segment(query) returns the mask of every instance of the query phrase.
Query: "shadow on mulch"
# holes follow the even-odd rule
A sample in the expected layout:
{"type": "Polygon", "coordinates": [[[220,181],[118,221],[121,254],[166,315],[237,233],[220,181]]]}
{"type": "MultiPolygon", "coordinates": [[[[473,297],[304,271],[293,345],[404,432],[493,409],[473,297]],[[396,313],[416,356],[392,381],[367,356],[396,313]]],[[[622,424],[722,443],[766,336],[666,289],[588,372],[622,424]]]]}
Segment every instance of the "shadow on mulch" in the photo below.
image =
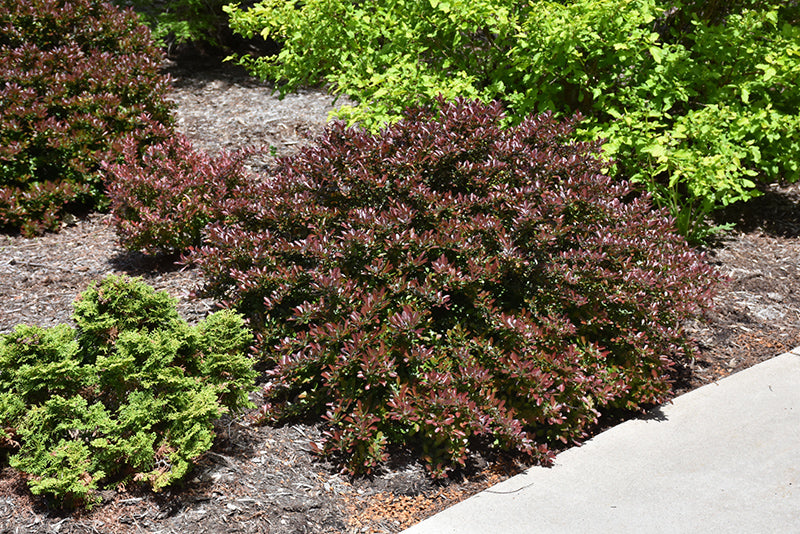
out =
{"type": "Polygon", "coordinates": [[[215,81],[228,82],[235,80],[237,85],[248,88],[267,87],[273,87],[271,83],[261,81],[249,75],[245,68],[232,62],[221,62],[219,58],[200,56],[193,56],[189,57],[180,57],[176,59],[168,59],[165,63],[162,71],[171,77],[173,87],[190,88],[200,90],[206,85],[215,81]]]}
{"type": "Polygon", "coordinates": [[[181,271],[187,267],[180,262],[180,255],[176,254],[153,256],[139,252],[129,251],[125,251],[115,255],[109,259],[109,265],[114,269],[133,277],[138,276],[152,275],[154,273],[169,273],[181,271]]]}
{"type": "Polygon", "coordinates": [[[776,186],[763,186],[758,189],[762,194],[758,197],[745,202],[737,202],[717,212],[714,217],[714,222],[719,225],[734,223],[737,232],[748,233],[760,230],[771,237],[793,238],[800,237],[800,187],[796,184],[780,187],[776,186]]]}
{"type": "Polygon", "coordinates": [[[215,81],[228,81],[233,77],[242,87],[259,87],[272,85],[249,75],[246,69],[232,61],[225,61],[226,57],[248,55],[255,57],[277,54],[281,47],[271,39],[263,39],[259,37],[244,39],[234,35],[226,35],[224,47],[214,47],[200,43],[184,43],[171,47],[162,72],[171,76],[174,86],[199,88],[207,83],[215,81]]]}

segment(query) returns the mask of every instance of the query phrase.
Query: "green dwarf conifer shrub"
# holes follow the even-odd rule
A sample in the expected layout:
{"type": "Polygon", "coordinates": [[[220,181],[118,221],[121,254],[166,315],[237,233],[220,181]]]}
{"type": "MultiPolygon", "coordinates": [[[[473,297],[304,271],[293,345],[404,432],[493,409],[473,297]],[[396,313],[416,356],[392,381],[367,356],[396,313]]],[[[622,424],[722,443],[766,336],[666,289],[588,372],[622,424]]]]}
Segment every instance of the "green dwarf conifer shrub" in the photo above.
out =
{"type": "Polygon", "coordinates": [[[247,351],[252,339],[240,316],[228,311],[217,312],[193,328],[176,313],[175,301],[164,292],[156,292],[140,280],[111,276],[93,284],[76,300],[73,317],[78,329],[63,324],[52,328],[18,325],[12,333],[0,336],[0,445],[9,450],[10,465],[26,473],[32,493],[51,495],[66,506],[96,503],[98,488],[133,482],[145,483],[156,491],[184,477],[193,460],[210,448],[214,437],[213,422],[224,413],[252,406],[247,395],[254,387],[254,372],[247,351]]]}
{"type": "Polygon", "coordinates": [[[139,139],[131,136],[123,141],[120,162],[105,166],[108,180],[108,194],[119,239],[126,248],[156,254],[178,253],[200,243],[203,229],[209,221],[219,219],[221,206],[245,181],[244,160],[260,150],[252,148],[213,157],[194,149],[190,141],[180,134],[169,136],[166,127],[154,125],[153,129],[164,140],[150,144],[142,150],[139,139]]]}
{"type": "Polygon", "coordinates": [[[60,212],[74,208],[93,208],[103,204],[103,184],[100,161],[116,158],[115,142],[125,135],[137,131],[142,138],[151,121],[170,124],[170,106],[164,98],[169,83],[158,71],[163,53],[151,43],[149,32],[132,12],[119,10],[99,0],[0,0],[0,227],[19,229],[29,235],[58,228],[60,212]]]}
{"type": "Polygon", "coordinates": [[[666,399],[671,367],[692,353],[681,325],[709,305],[716,274],[673,228],[671,220],[625,182],[612,180],[601,172],[600,144],[574,141],[574,121],[559,122],[546,113],[505,129],[501,105],[460,100],[452,104],[440,100],[435,106],[409,109],[401,121],[376,133],[334,122],[315,145],[280,161],[274,175],[252,185],[224,205],[222,220],[209,226],[206,246],[194,249],[190,257],[206,274],[205,294],[219,298],[248,316],[259,332],[261,357],[270,377],[262,413],[265,422],[300,415],[323,414],[329,426],[321,451],[339,457],[351,472],[371,471],[385,458],[393,446],[415,447],[437,476],[464,462],[470,448],[482,445],[525,453],[538,460],[548,459],[548,444],[579,440],[604,409],[636,407],[666,399]]]}
{"type": "Polygon", "coordinates": [[[309,0],[302,2],[264,0],[248,8],[229,7],[232,28],[246,37],[261,34],[282,44],[276,55],[238,58],[253,74],[278,82],[282,94],[305,84],[323,83],[358,102],[356,107],[342,107],[338,117],[375,127],[398,118],[403,108],[416,101],[430,102],[438,95],[503,101],[516,123],[532,112],[552,111],[565,118],[578,110],[588,119],[578,127],[584,139],[608,139],[604,148],[615,176],[644,184],[659,207],[668,207],[685,237],[700,241],[712,230],[705,217],[716,209],[758,195],[757,184],[797,180],[800,175],[800,83],[800,3],[795,0],[777,2],[761,0],[706,1],[690,0],[585,0],[520,2],[511,0],[309,0]]]}

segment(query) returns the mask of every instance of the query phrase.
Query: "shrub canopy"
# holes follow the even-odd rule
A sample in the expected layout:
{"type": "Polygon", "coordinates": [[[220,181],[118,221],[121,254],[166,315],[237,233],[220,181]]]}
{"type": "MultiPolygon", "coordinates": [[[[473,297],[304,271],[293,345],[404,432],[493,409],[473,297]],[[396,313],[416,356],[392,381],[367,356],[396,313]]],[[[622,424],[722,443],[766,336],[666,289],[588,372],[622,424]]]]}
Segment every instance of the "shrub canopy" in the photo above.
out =
{"type": "Polygon", "coordinates": [[[176,254],[201,243],[202,231],[209,222],[220,218],[219,211],[223,202],[236,192],[236,187],[245,183],[247,174],[244,167],[244,160],[251,156],[264,153],[264,149],[246,148],[232,153],[224,152],[214,158],[195,149],[189,140],[179,133],[169,134],[168,128],[153,124],[153,131],[161,140],[142,148],[140,140],[131,135],[121,142],[121,157],[119,162],[103,166],[107,176],[107,189],[118,237],[122,245],[131,250],[142,250],[151,254],[176,254]]]}
{"type": "Polygon", "coordinates": [[[111,276],[91,286],[76,301],[74,314],[77,330],[63,324],[49,329],[19,324],[11,334],[0,336],[0,446],[10,449],[10,465],[28,474],[32,493],[55,496],[62,505],[93,504],[100,499],[96,491],[104,486],[140,482],[158,490],[185,477],[193,460],[210,448],[214,437],[213,422],[224,413],[252,406],[247,395],[252,390],[255,374],[246,352],[252,339],[240,316],[227,311],[213,314],[194,328],[178,317],[174,299],[136,280],[111,276]]]}
{"type": "Polygon", "coordinates": [[[265,420],[322,412],[331,426],[321,450],[342,457],[350,471],[367,471],[378,465],[392,445],[417,447],[434,474],[441,475],[464,461],[469,448],[482,444],[546,459],[549,442],[579,440],[602,409],[629,408],[663,400],[669,389],[670,366],[691,353],[681,326],[710,303],[714,272],[673,230],[670,219],[628,186],[601,173],[600,144],[573,141],[574,121],[559,123],[546,113],[505,129],[501,105],[460,100],[451,104],[440,100],[435,106],[409,109],[400,121],[376,134],[335,122],[317,142],[297,156],[280,160],[276,174],[245,188],[225,203],[221,220],[207,229],[207,244],[190,255],[205,273],[205,295],[217,297],[245,314],[259,332],[262,360],[271,378],[263,413],[265,420]]]}
{"type": "Polygon", "coordinates": [[[176,45],[189,43],[198,44],[206,44],[216,47],[222,46],[230,32],[227,25],[227,18],[222,8],[229,2],[222,0],[111,0],[115,4],[122,7],[132,7],[150,29],[155,41],[169,49],[176,45]]]}

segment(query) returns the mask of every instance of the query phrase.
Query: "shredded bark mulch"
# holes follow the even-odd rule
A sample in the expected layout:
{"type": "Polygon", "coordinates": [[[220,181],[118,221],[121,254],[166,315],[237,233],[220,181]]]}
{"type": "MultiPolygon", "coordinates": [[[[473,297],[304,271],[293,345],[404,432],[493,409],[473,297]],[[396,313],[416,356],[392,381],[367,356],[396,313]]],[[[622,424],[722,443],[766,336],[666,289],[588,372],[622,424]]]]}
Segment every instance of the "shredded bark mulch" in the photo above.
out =
{"type": "MultiPolygon", "coordinates": [[[[475,458],[458,479],[435,484],[413,458],[400,457],[373,478],[349,479],[312,454],[308,444],[322,437],[319,422],[299,423],[276,428],[252,426],[247,415],[218,422],[215,447],[203,457],[184,485],[156,494],[129,487],[103,493],[104,501],[91,511],[64,512],[28,492],[23,475],[9,468],[0,469],[0,533],[367,533],[397,532],[525,468],[509,458],[475,458]]],[[[674,389],[678,395],[800,346],[800,187],[772,186],[760,198],[720,214],[719,222],[736,222],[738,226],[707,250],[709,259],[730,281],[722,287],[708,321],[687,327],[700,349],[698,358],[680,373],[674,389]]],[[[190,292],[201,284],[199,272],[125,250],[118,245],[109,215],[95,214],[65,224],[60,232],[32,239],[0,234],[0,334],[21,323],[51,326],[70,321],[72,300],[92,282],[112,273],[142,276],[147,283],[178,298],[180,312],[192,323],[202,318],[214,307],[212,301],[191,299],[190,292]]],[[[214,61],[171,63],[166,68],[175,80],[171,98],[178,104],[177,127],[201,149],[214,153],[255,144],[273,146],[278,154],[290,154],[320,132],[334,103],[333,98],[320,89],[308,89],[279,100],[270,86],[254,81],[237,68],[214,61]]]]}

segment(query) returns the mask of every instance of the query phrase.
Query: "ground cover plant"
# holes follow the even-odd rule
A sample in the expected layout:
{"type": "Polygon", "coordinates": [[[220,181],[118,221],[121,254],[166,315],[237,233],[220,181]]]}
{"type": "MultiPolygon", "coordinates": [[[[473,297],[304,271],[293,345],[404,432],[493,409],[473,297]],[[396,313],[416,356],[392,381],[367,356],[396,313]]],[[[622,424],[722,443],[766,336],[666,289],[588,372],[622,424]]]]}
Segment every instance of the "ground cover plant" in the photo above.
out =
{"type": "Polygon", "coordinates": [[[669,208],[684,236],[701,241],[712,229],[705,216],[722,207],[758,195],[756,184],[796,180],[800,174],[800,117],[798,113],[800,60],[800,3],[753,0],[710,2],[651,0],[588,0],[519,2],[508,0],[413,0],[362,2],[347,0],[310,0],[303,3],[265,0],[247,8],[228,6],[233,30],[246,36],[263,35],[283,45],[276,55],[238,58],[241,64],[260,77],[278,82],[282,94],[305,84],[324,83],[359,102],[355,107],[343,108],[338,116],[375,127],[398,118],[403,108],[416,101],[429,102],[440,94],[449,99],[456,96],[503,101],[516,123],[532,112],[550,110],[567,117],[579,109],[588,119],[578,130],[588,139],[607,138],[606,155],[615,161],[614,175],[645,184],[657,205],[669,208]]]}
{"type": "Polygon", "coordinates": [[[58,228],[60,214],[69,209],[92,209],[102,205],[104,189],[100,161],[116,159],[115,142],[125,135],[135,132],[145,141],[150,122],[170,124],[170,107],[164,98],[169,84],[159,71],[163,53],[151,43],[149,32],[131,11],[122,11],[98,0],[1,0],[0,5],[0,226],[30,235],[58,228]]]}
{"type": "Polygon", "coordinates": [[[275,173],[242,189],[224,204],[223,219],[208,226],[205,246],[193,249],[188,258],[204,271],[205,293],[244,313],[258,332],[261,361],[269,379],[261,412],[264,422],[323,413],[329,428],[319,451],[341,459],[351,473],[369,472],[398,445],[418,451],[434,475],[441,476],[463,463],[471,447],[517,451],[546,462],[551,443],[578,441],[602,410],[637,407],[666,398],[672,364],[692,354],[681,326],[710,304],[714,272],[674,231],[671,220],[625,182],[613,180],[601,172],[600,144],[574,141],[574,121],[559,122],[546,113],[505,129],[501,105],[462,100],[451,103],[440,100],[434,106],[408,109],[402,120],[376,134],[335,122],[316,143],[293,157],[280,159],[275,173]]]}
{"type": "Polygon", "coordinates": [[[83,504],[90,506],[99,500],[98,489],[144,483],[156,491],[185,477],[194,459],[210,448],[214,437],[213,424],[223,413],[252,406],[247,394],[252,390],[255,373],[246,352],[252,339],[241,317],[226,310],[212,315],[192,328],[178,316],[174,299],[133,278],[110,276],[92,285],[75,301],[73,318],[78,329],[63,324],[52,328],[18,325],[13,332],[0,337],[0,444],[7,452],[10,465],[27,474],[29,487],[34,494],[51,496],[67,507],[83,504]]]}

